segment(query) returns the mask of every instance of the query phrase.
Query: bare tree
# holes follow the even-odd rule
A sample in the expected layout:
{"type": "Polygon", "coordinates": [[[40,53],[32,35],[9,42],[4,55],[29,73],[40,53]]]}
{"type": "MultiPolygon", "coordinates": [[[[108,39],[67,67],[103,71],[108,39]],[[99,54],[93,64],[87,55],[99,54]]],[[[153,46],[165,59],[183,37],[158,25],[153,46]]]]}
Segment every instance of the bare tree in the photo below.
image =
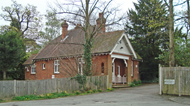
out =
{"type": "Polygon", "coordinates": [[[62,3],[62,4],[57,1],[55,4],[59,9],[60,11],[55,14],[60,14],[64,15],[64,18],[61,20],[66,20],[71,24],[75,26],[77,26],[77,24],[81,24],[82,25],[78,27],[84,31],[85,40],[84,47],[84,55],[83,57],[86,64],[85,63],[84,71],[84,75],[92,75],[91,70],[92,63],[91,58],[91,49],[93,44],[93,40],[98,34],[99,33],[104,33],[105,31],[104,27],[107,26],[109,26],[115,24],[119,24],[119,22],[123,19],[125,19],[124,15],[117,15],[118,7],[110,7],[110,3],[111,4],[113,0],[105,1],[104,2],[100,0],[73,0],[66,3],[62,3]],[[96,17],[94,16],[98,13],[100,13],[98,20],[96,21],[98,25],[96,27],[95,23],[96,17]]]}

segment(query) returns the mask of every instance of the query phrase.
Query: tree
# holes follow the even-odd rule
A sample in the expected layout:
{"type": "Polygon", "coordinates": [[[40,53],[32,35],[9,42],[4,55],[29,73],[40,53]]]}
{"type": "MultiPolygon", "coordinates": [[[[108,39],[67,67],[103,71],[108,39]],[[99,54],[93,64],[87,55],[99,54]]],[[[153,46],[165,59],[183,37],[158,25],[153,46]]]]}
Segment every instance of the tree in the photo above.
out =
{"type": "MultiPolygon", "coordinates": [[[[25,42],[30,41],[28,42],[32,41],[29,39],[33,39],[33,44],[35,44],[31,46],[33,46],[37,45],[35,41],[38,37],[39,30],[41,26],[41,16],[39,16],[39,12],[35,9],[38,7],[27,4],[29,5],[23,7],[20,3],[19,5],[16,1],[12,0],[13,4],[11,6],[3,7],[2,8],[3,13],[0,14],[0,18],[1,16],[5,21],[9,21],[10,22],[10,26],[12,26],[16,28],[21,32],[20,36],[25,42]]],[[[28,46],[30,45],[25,45],[28,46]]]]}
{"type": "Polygon", "coordinates": [[[158,76],[158,66],[159,60],[158,60],[154,58],[158,57],[161,52],[160,47],[164,48],[165,43],[168,41],[168,37],[166,36],[167,26],[166,28],[167,22],[167,15],[166,11],[165,6],[160,0],[139,0],[138,3],[134,3],[135,9],[136,10],[130,9],[127,14],[129,19],[127,22],[126,29],[126,33],[127,33],[132,37],[131,42],[136,52],[143,58],[143,62],[141,63],[140,64],[139,69],[142,81],[143,80],[152,80],[158,76]]]}
{"type": "Polygon", "coordinates": [[[46,19],[47,19],[46,24],[45,32],[41,31],[40,33],[40,37],[46,41],[42,43],[46,43],[45,44],[49,42],[55,38],[60,35],[61,28],[60,25],[61,27],[60,19],[59,21],[56,14],[54,14],[54,12],[47,10],[47,15],[45,15],[46,19]]]}
{"type": "Polygon", "coordinates": [[[20,62],[21,58],[25,56],[25,44],[24,46],[23,41],[20,37],[19,33],[12,28],[10,29],[8,29],[3,32],[0,33],[0,69],[2,69],[3,73],[3,79],[6,79],[6,74],[7,70],[15,68],[20,62]]]}
{"type": "MultiPolygon", "coordinates": [[[[175,52],[175,61],[176,65],[181,66],[189,66],[190,64],[190,62],[188,60],[190,59],[190,55],[189,52],[190,54],[189,50],[190,51],[189,47],[189,43],[187,41],[187,44],[183,42],[186,42],[184,38],[185,35],[186,37],[186,34],[183,34],[182,31],[183,27],[182,26],[179,30],[178,28],[179,27],[177,27],[174,32],[174,36],[175,34],[174,38],[175,50],[174,48],[175,52]]],[[[162,60],[161,63],[163,65],[164,65],[168,66],[169,64],[168,65],[169,61],[169,54],[168,49],[164,49],[166,50],[162,50],[162,54],[159,55],[159,59],[162,60]]]]}
{"type": "Polygon", "coordinates": [[[99,0],[84,0],[86,1],[81,0],[79,1],[70,1],[69,3],[65,3],[61,4],[57,2],[56,4],[60,11],[56,13],[58,14],[62,14],[66,16],[62,19],[66,21],[75,26],[80,23],[82,25],[77,27],[81,28],[85,33],[85,37],[84,50],[83,57],[85,61],[85,64],[84,75],[92,75],[91,70],[92,63],[91,60],[91,49],[93,44],[93,40],[98,34],[103,27],[104,26],[106,26],[116,24],[121,20],[125,18],[124,17],[120,15],[117,15],[117,8],[109,8],[109,6],[112,1],[113,0],[102,2],[99,0]],[[99,25],[97,26],[94,25],[95,19],[96,19],[95,14],[97,14],[97,12],[101,12],[102,15],[101,16],[98,21],[99,25]],[[111,16],[112,15],[114,16],[111,16]]]}

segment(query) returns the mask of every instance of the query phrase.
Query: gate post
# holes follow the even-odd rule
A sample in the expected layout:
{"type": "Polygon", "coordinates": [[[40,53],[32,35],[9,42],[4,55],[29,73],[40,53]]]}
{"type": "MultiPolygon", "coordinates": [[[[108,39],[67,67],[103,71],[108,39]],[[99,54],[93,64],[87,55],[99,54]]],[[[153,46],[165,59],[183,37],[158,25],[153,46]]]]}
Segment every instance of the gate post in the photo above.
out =
{"type": "Polygon", "coordinates": [[[159,94],[162,95],[162,79],[163,81],[162,77],[163,79],[162,75],[162,71],[160,63],[158,69],[159,67],[159,85],[160,87],[159,94]]]}

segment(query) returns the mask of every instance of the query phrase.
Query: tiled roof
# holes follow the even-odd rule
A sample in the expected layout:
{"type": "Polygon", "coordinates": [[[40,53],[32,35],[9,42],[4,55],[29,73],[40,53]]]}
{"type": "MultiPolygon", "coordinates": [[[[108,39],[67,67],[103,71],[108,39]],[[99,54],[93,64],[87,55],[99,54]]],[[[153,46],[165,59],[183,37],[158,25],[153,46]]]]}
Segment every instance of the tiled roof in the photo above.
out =
{"type": "Polygon", "coordinates": [[[33,64],[32,61],[33,63],[32,59],[33,60],[37,54],[33,54],[22,64],[25,65],[29,65],[33,64]]]}
{"type": "MultiPolygon", "coordinates": [[[[63,42],[61,36],[58,37],[53,40],[48,44],[39,52],[35,58],[36,59],[44,59],[60,57],[65,57],[78,55],[82,55],[83,53],[83,45],[85,42],[84,33],[81,29],[77,28],[77,29],[72,30],[68,32],[68,36],[63,42]]],[[[110,32],[99,34],[94,38],[94,41],[92,49],[92,53],[106,53],[110,52],[118,40],[124,32],[123,29],[122,31],[118,31],[110,32]]]]}

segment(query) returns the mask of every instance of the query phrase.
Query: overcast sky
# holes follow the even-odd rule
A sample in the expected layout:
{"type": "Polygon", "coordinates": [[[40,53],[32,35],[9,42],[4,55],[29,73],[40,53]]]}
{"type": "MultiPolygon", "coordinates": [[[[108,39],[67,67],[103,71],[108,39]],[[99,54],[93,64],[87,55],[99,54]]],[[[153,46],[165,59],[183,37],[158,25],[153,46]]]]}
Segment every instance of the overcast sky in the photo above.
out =
{"type": "MultiPolygon", "coordinates": [[[[37,6],[37,10],[41,13],[39,14],[42,14],[46,13],[46,11],[48,8],[47,4],[49,3],[52,4],[56,1],[54,0],[16,0],[18,4],[23,4],[21,5],[26,6],[28,4],[32,5],[37,6]]],[[[126,12],[128,9],[133,8],[134,8],[133,3],[133,2],[137,2],[137,0],[113,0],[114,4],[119,5],[123,12],[126,12]]],[[[0,13],[2,13],[2,7],[9,6],[11,6],[12,2],[12,0],[0,0],[0,4],[1,10],[0,8],[0,13]]],[[[1,27],[3,25],[9,25],[9,23],[4,21],[4,20],[0,18],[0,23],[1,27]]],[[[60,2],[64,2],[66,0],[57,0],[60,2]]]]}

